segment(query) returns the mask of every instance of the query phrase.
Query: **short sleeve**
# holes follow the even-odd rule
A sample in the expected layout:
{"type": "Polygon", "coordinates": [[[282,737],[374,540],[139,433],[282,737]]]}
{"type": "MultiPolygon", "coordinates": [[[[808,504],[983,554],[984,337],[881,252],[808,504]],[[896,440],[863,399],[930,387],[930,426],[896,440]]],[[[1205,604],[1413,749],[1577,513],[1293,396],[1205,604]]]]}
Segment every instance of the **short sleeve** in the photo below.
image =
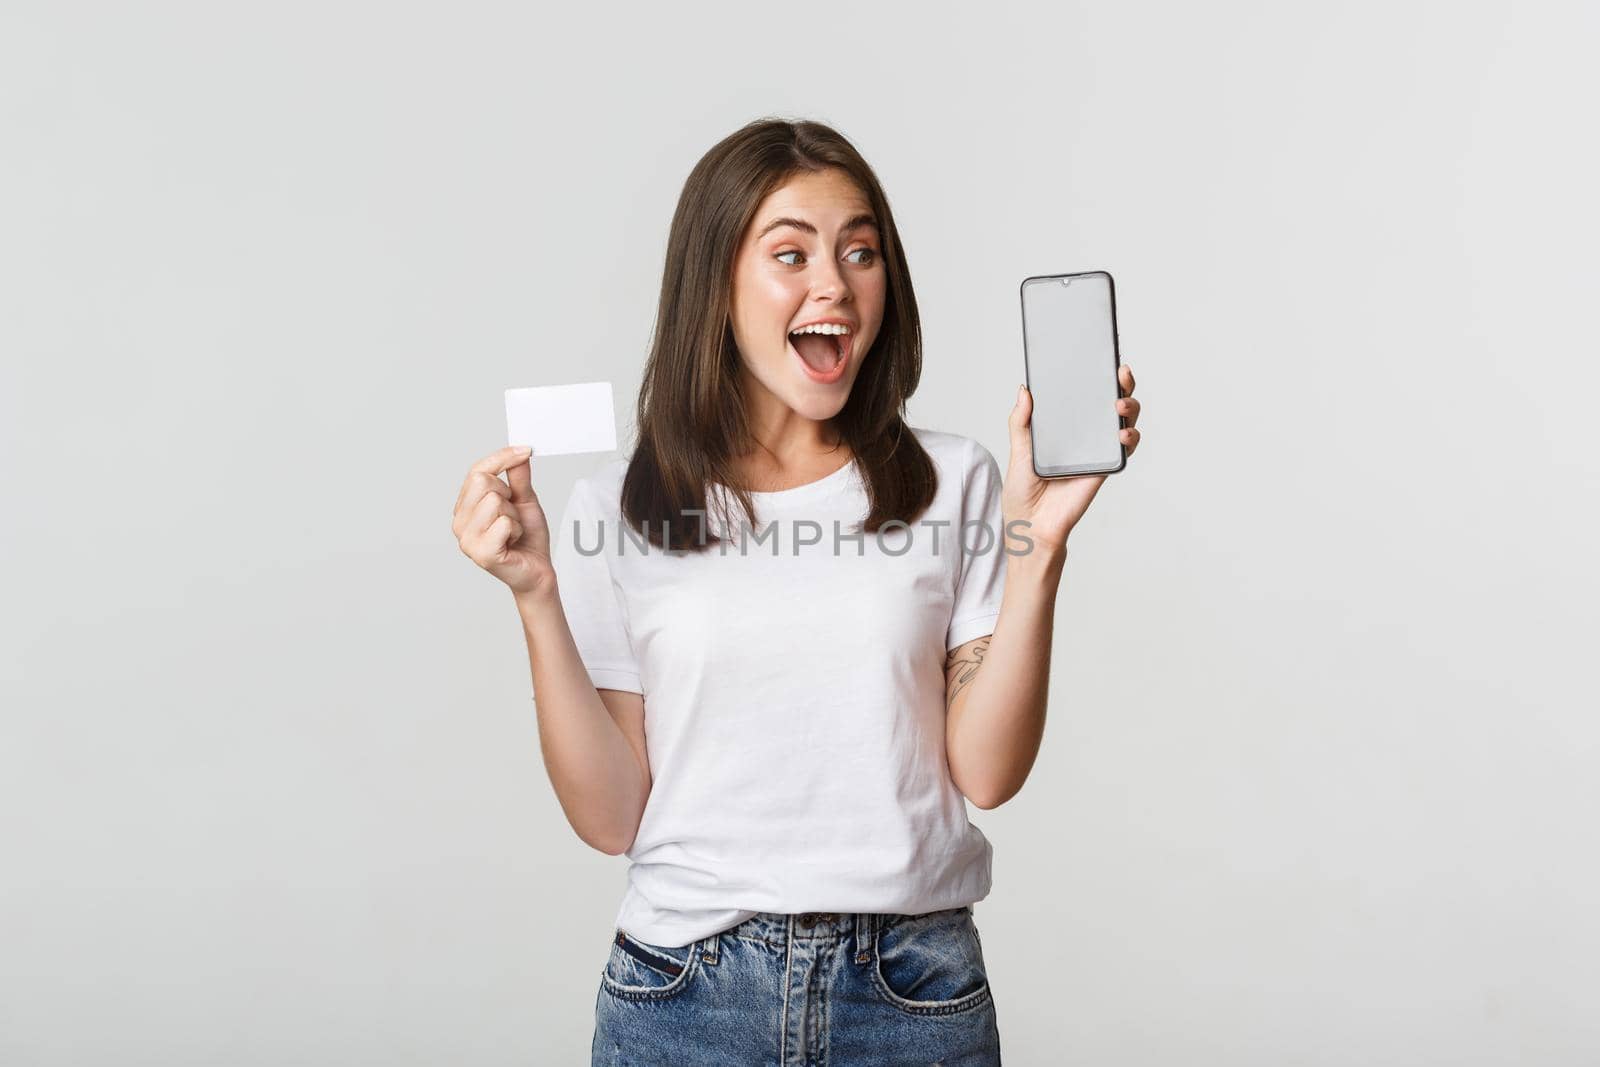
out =
{"type": "Polygon", "coordinates": [[[595,687],[643,693],[640,674],[626,627],[625,598],[613,579],[608,553],[615,553],[618,542],[618,508],[598,508],[591,481],[581,477],[574,485],[558,526],[552,532],[552,563],[556,573],[559,596],[579,655],[595,687]]]}
{"type": "Polygon", "coordinates": [[[1002,499],[1003,478],[998,463],[988,449],[979,442],[968,439],[961,507],[961,527],[957,541],[960,561],[951,619],[947,634],[947,651],[980,637],[992,634],[1000,611],[1004,588],[1005,562],[1002,499]]]}

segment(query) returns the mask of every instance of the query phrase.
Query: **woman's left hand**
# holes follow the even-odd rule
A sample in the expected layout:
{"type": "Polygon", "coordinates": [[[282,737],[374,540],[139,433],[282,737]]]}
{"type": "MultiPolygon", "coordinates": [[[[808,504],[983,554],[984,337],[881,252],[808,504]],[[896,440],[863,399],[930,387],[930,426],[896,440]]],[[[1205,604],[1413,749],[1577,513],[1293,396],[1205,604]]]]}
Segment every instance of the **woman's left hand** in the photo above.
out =
{"type": "MultiPolygon", "coordinates": [[[[1003,511],[1008,530],[1012,520],[1026,520],[1029,525],[1019,530],[1017,535],[1030,537],[1034,542],[1033,552],[1044,551],[1064,555],[1067,538],[1106,479],[1107,474],[1045,479],[1034,473],[1030,427],[1032,396],[1025,387],[1019,387],[1018,399],[1009,418],[1010,438],[1009,468],[1003,490],[1003,511]]],[[[1115,402],[1118,415],[1126,420],[1119,436],[1130,458],[1140,442],[1140,431],[1135,428],[1140,412],[1140,402],[1132,397],[1135,385],[1130,367],[1123,363],[1117,371],[1122,394],[1115,402]]],[[[1016,539],[1007,535],[1007,543],[1016,539]]]]}

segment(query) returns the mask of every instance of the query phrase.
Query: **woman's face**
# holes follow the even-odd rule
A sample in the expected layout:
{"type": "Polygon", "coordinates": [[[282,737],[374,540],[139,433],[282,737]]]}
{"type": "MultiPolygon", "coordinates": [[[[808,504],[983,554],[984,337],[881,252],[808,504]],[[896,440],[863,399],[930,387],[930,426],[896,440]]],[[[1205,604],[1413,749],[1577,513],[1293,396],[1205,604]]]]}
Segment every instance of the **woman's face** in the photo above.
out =
{"type": "Polygon", "coordinates": [[[830,419],[843,408],[857,373],[880,328],[885,300],[886,278],[880,238],[868,201],[844,171],[829,169],[822,172],[798,174],[760,203],[735,259],[730,307],[731,327],[746,375],[747,394],[758,407],[758,425],[767,426],[785,414],[773,401],[815,422],[830,419]],[[817,322],[831,323],[844,333],[793,337],[790,332],[817,322]]]}

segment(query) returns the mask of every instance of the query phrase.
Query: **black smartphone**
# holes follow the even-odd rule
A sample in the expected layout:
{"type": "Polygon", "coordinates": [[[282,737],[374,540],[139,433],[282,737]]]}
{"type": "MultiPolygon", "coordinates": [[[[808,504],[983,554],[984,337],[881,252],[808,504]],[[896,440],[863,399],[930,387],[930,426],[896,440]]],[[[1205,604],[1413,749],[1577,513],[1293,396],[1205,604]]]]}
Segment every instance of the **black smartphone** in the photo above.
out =
{"type": "Polygon", "coordinates": [[[1125,421],[1116,411],[1116,401],[1122,395],[1118,375],[1120,360],[1113,279],[1107,271],[1091,271],[1024,278],[1020,288],[1024,338],[1025,380],[1033,401],[1030,425],[1034,471],[1041,479],[1121,472],[1127,461],[1120,433],[1125,421]]]}

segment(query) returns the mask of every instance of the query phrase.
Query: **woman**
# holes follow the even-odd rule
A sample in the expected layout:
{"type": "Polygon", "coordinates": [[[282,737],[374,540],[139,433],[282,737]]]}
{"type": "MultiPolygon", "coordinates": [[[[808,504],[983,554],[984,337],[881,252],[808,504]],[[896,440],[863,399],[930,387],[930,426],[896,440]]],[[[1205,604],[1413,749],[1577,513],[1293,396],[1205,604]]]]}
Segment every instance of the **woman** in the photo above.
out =
{"type": "MultiPolygon", "coordinates": [[[[1009,476],[974,439],[906,425],[902,412],[921,375],[920,329],[910,276],[888,203],[872,170],[843,137],[819,123],[758,120],[711,149],[689,175],[673,220],[653,346],[639,394],[635,451],[574,485],[554,547],[524,449],[505,448],[474,465],[459,493],[452,525],[465,554],[512,588],[526,635],[544,762],[569,822],[587,844],[633,861],[597,996],[594,1063],[999,1063],[998,1025],[971,906],[990,892],[990,844],[967,819],[965,801],[992,809],[1020,790],[1042,740],[1054,601],[1070,535],[1104,477],[1041,481],[1032,473],[1026,389],[1011,412],[1009,476]]],[[[1139,443],[1132,375],[1124,365],[1117,408],[1129,452],[1139,443]]]]}

